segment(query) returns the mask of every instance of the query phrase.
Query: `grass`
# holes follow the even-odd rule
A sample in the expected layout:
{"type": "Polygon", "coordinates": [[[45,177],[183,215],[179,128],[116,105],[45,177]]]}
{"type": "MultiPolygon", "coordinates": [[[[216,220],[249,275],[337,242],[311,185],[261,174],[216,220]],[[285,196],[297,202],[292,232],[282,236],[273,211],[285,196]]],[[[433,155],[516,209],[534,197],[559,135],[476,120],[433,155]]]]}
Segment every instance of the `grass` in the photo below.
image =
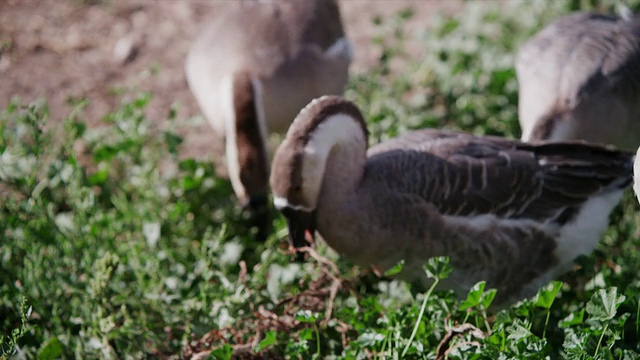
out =
{"type": "MultiPolygon", "coordinates": [[[[181,140],[173,131],[180,122],[170,110],[166,129],[152,132],[144,111],[151,94],[142,94],[105,116],[105,127],[89,130],[82,119],[83,102],[77,103],[59,130],[44,130],[48,117],[45,103],[23,104],[15,100],[0,116],[0,357],[51,359],[60,358],[178,358],[212,350],[210,358],[227,359],[233,356],[284,358],[407,358],[490,359],[525,358],[634,359],[640,357],[640,261],[637,202],[629,193],[612,216],[611,226],[593,255],[579,259],[573,272],[542,289],[537,296],[494,314],[489,309],[496,292],[480,283],[470,289],[465,301],[458,302],[451,292],[431,291],[412,300],[406,285],[386,277],[380,279],[340,258],[320,243],[306,264],[293,263],[286,252],[284,220],[275,218],[273,232],[264,244],[254,241],[255,233],[233,200],[229,181],[218,178],[211,162],[180,158],[181,140]]],[[[517,137],[517,88],[513,68],[513,53],[524,40],[554,18],[576,8],[610,9],[614,4],[608,1],[507,2],[501,7],[470,2],[459,16],[438,18],[422,40],[426,53],[417,59],[407,55],[403,25],[412,11],[403,11],[390,18],[376,19],[379,35],[371,45],[383,50],[378,66],[363,74],[353,76],[346,95],[364,110],[374,143],[412,129],[426,127],[461,129],[475,133],[517,137]]],[[[433,259],[425,269],[435,280],[447,276],[446,259],[433,259]]]]}

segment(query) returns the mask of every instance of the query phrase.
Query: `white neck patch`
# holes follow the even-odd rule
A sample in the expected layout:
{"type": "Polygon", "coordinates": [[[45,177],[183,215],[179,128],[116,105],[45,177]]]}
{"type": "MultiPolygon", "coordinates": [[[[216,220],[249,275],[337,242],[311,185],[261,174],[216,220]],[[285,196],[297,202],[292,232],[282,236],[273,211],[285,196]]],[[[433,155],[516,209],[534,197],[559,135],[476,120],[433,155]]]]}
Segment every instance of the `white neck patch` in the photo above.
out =
{"type": "Polygon", "coordinates": [[[302,165],[303,195],[306,203],[316,205],[324,175],[327,158],[331,150],[337,145],[355,142],[357,142],[360,137],[364,143],[364,137],[363,130],[358,122],[350,116],[346,114],[337,114],[329,117],[312,132],[311,137],[304,150],[304,157],[302,165]]]}

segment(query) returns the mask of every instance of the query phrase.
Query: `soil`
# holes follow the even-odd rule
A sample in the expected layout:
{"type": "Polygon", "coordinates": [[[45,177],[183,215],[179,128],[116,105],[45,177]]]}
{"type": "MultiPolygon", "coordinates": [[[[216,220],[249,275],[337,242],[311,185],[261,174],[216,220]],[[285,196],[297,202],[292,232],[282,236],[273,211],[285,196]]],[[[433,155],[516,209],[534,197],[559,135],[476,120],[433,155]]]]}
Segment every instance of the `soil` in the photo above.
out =
{"type": "MultiPolygon", "coordinates": [[[[199,109],[187,86],[183,69],[184,60],[191,42],[206,22],[224,7],[238,0],[156,0],[0,0],[0,108],[4,108],[16,96],[26,103],[41,98],[48,100],[52,123],[56,124],[71,112],[68,99],[88,98],[90,102],[83,114],[90,125],[99,126],[101,117],[116,108],[123,99],[134,95],[139,91],[150,91],[154,94],[147,113],[152,122],[162,123],[173,104],[179,104],[178,119],[188,119],[199,114],[199,109]]],[[[414,15],[406,24],[407,33],[418,36],[428,25],[432,14],[458,12],[462,7],[461,0],[340,0],[340,7],[348,36],[356,44],[356,56],[351,68],[351,73],[361,73],[375,65],[378,54],[370,45],[372,37],[376,35],[376,28],[372,21],[374,17],[389,18],[398,11],[409,7],[414,9],[414,15]]],[[[185,139],[182,151],[183,156],[205,159],[212,155],[211,144],[216,134],[201,120],[180,130],[185,139]]]]}

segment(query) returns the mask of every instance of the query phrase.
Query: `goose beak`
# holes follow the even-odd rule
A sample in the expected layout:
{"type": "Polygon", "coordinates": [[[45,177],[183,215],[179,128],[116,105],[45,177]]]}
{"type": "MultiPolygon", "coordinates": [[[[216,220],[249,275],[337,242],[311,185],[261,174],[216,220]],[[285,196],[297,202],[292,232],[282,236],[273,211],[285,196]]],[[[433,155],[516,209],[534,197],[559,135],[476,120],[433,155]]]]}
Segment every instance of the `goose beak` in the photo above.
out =
{"type": "Polygon", "coordinates": [[[315,231],[315,211],[297,210],[289,208],[283,208],[281,211],[285,217],[289,232],[289,238],[293,247],[297,249],[310,245],[313,241],[313,235],[315,231]]]}

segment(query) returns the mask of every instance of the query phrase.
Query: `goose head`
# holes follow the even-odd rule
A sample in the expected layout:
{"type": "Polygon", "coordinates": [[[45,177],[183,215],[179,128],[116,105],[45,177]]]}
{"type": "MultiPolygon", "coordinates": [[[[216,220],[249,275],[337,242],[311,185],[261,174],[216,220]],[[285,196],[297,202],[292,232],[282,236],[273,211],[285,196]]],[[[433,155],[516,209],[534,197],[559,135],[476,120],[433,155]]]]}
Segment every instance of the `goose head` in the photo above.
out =
{"type": "MultiPolygon", "coordinates": [[[[322,185],[327,166],[340,161],[333,161],[345,150],[364,161],[366,152],[368,135],[365,122],[358,108],[352,103],[339,96],[324,96],[310,102],[306,107],[302,109],[291,125],[284,140],[276,150],[272,164],[270,183],[274,199],[274,205],[284,216],[288,224],[290,242],[296,249],[308,245],[314,233],[316,224],[316,210],[321,200],[322,185]]],[[[344,168],[345,173],[352,169],[344,168]]],[[[342,163],[343,167],[350,165],[342,163]]]]}

